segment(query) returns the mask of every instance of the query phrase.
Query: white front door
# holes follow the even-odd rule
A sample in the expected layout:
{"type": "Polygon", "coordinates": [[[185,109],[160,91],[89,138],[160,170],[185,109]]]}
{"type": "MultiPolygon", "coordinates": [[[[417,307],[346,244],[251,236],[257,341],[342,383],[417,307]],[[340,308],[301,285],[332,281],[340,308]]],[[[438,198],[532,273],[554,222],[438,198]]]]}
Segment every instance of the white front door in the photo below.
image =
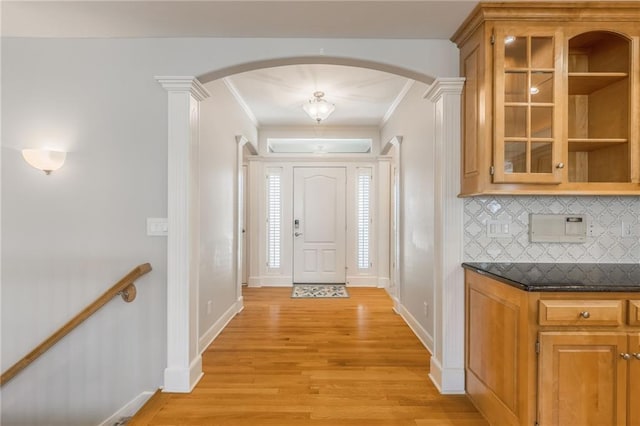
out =
{"type": "Polygon", "coordinates": [[[346,169],[342,167],[323,168],[295,167],[294,172],[294,263],[294,283],[346,283],[346,278],[346,201],[346,169]]]}

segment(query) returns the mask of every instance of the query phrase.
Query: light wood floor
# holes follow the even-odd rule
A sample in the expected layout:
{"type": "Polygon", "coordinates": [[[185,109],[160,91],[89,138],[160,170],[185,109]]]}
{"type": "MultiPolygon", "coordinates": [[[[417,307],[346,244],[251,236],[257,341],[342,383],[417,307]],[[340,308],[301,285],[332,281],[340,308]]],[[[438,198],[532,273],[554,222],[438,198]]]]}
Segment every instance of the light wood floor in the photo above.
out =
{"type": "Polygon", "coordinates": [[[465,396],[441,396],[428,378],[430,355],[399,316],[392,311],[392,304],[384,289],[350,288],[350,299],[290,299],[291,288],[262,288],[244,290],[245,310],[235,317],[203,355],[204,376],[192,394],[157,393],[128,425],[231,425],[272,426],[301,425],[352,426],[439,425],[484,426],[488,425],[465,396]]]}

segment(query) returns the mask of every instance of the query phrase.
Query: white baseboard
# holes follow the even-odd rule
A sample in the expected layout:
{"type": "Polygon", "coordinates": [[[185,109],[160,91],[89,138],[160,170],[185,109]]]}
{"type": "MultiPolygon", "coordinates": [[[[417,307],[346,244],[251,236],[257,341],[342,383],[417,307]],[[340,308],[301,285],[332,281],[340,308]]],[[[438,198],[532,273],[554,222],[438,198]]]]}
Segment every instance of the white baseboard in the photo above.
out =
{"type": "Polygon", "coordinates": [[[292,277],[290,276],[260,276],[256,277],[250,277],[249,280],[248,287],[256,288],[259,287],[291,287],[293,282],[292,277]]]}
{"type": "Polygon", "coordinates": [[[432,336],[428,333],[408,310],[401,304],[396,308],[394,305],[394,310],[401,315],[401,316],[410,328],[429,352],[432,354],[434,353],[434,341],[432,336]]]}
{"type": "Polygon", "coordinates": [[[398,298],[392,295],[387,292],[392,300],[393,302],[393,310],[396,314],[401,315],[401,306],[402,306],[398,298]]]}
{"type": "Polygon", "coordinates": [[[388,289],[390,285],[390,278],[386,277],[378,277],[378,288],[381,288],[388,289]]]}
{"type": "Polygon", "coordinates": [[[203,335],[199,339],[199,351],[201,355],[206,349],[215,339],[233,318],[238,313],[243,309],[243,299],[240,298],[226,310],[203,335]]]}
{"type": "Polygon", "coordinates": [[[203,376],[202,363],[202,358],[199,353],[191,362],[188,368],[178,367],[171,367],[165,368],[164,375],[164,383],[163,392],[180,393],[190,393],[203,376]]]}
{"type": "Polygon", "coordinates": [[[432,356],[430,362],[430,372],[429,377],[435,386],[441,394],[465,394],[465,373],[464,369],[454,368],[443,369],[443,368],[439,360],[434,356],[432,356]]]}
{"type": "Polygon", "coordinates": [[[348,287],[378,287],[378,276],[347,276],[346,279],[348,287]]]}
{"type": "Polygon", "coordinates": [[[124,417],[130,417],[137,413],[148,400],[153,396],[154,392],[149,391],[145,391],[140,394],[130,401],[117,411],[108,418],[98,425],[101,426],[112,426],[124,417]]]}

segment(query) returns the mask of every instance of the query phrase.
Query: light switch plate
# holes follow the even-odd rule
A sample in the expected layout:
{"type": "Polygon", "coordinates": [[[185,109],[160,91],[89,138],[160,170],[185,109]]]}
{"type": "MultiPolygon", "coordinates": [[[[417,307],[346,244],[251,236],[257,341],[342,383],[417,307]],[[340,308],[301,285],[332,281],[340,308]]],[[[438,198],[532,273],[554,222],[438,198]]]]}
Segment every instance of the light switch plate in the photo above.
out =
{"type": "Polygon", "coordinates": [[[147,218],[147,236],[168,236],[168,218],[147,218]]]}
{"type": "Polygon", "coordinates": [[[492,238],[506,238],[511,237],[510,226],[510,222],[498,220],[489,220],[486,222],[487,228],[487,237],[492,238]]]}
{"type": "Polygon", "coordinates": [[[586,216],[582,214],[530,214],[529,229],[530,242],[565,243],[582,243],[586,242],[587,226],[586,216]]]}

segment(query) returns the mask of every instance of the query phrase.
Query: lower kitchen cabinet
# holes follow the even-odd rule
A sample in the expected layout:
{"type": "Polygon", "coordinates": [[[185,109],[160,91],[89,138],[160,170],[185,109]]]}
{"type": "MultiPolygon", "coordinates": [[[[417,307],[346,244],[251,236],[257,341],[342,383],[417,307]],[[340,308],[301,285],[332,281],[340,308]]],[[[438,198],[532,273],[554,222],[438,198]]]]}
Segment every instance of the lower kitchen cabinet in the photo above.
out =
{"type": "Polygon", "coordinates": [[[478,409],[492,425],[553,426],[640,426],[640,325],[637,320],[640,293],[590,291],[526,291],[492,277],[467,269],[465,273],[466,317],[466,347],[465,362],[467,394],[478,409]]]}
{"type": "Polygon", "coordinates": [[[539,424],[553,426],[577,425],[610,426],[627,426],[626,416],[628,388],[628,375],[630,360],[625,360],[621,355],[627,355],[627,345],[628,337],[626,333],[594,332],[542,332],[539,336],[540,347],[539,362],[539,424]]]}
{"type": "Polygon", "coordinates": [[[633,358],[629,368],[629,387],[628,394],[629,420],[628,424],[631,426],[640,426],[640,332],[634,333],[629,336],[629,350],[633,358]]]}

